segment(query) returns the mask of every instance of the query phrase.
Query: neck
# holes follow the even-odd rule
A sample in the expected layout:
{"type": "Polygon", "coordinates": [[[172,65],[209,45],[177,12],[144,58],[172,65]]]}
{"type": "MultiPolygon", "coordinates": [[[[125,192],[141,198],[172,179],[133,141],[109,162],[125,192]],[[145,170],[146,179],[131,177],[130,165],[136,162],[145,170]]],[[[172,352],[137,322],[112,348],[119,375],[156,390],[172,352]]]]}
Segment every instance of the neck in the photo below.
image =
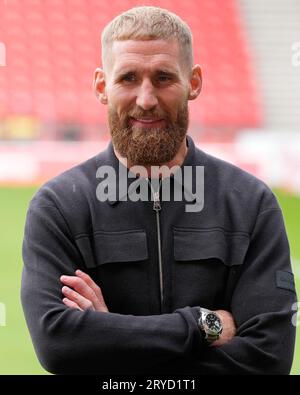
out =
{"type": "MultiPolygon", "coordinates": [[[[186,136],[185,136],[176,155],[168,162],[160,164],[159,167],[165,167],[169,169],[170,169],[174,166],[178,166],[180,167],[184,161],[185,158],[188,150],[186,142],[186,136]]],[[[119,152],[113,147],[115,155],[122,164],[132,171],[132,173],[137,174],[139,172],[135,172],[132,168],[134,165],[126,158],[121,156],[119,152]]],[[[142,175],[146,177],[151,177],[151,166],[143,166],[146,170],[146,175],[142,175]]],[[[164,178],[166,176],[170,176],[170,172],[166,171],[164,175],[164,169],[161,170],[159,174],[160,175],[164,178]]]]}

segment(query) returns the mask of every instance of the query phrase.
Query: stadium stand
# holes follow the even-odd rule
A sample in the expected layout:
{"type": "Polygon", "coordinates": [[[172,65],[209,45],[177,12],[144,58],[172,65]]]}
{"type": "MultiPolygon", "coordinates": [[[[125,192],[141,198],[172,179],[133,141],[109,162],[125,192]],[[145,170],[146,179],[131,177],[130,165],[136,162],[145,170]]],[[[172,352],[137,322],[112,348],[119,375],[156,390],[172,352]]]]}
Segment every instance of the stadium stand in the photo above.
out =
{"type": "MultiPolygon", "coordinates": [[[[105,24],[115,15],[135,5],[143,4],[143,1],[121,0],[104,1],[100,0],[16,0],[0,3],[0,42],[5,43],[7,51],[7,66],[0,69],[0,124],[12,117],[16,123],[16,117],[34,117],[42,126],[39,134],[28,128],[28,134],[5,133],[0,138],[42,139],[93,140],[99,139],[99,129],[103,129],[101,135],[105,140],[108,136],[105,126],[106,116],[106,108],[99,104],[92,93],[92,78],[94,70],[100,63],[100,33],[105,24]]],[[[191,0],[187,1],[175,0],[147,1],[147,3],[167,8],[176,12],[190,24],[194,34],[195,61],[202,65],[204,78],[203,93],[198,101],[191,103],[191,134],[205,138],[230,138],[242,127],[254,128],[261,124],[261,108],[259,102],[254,73],[251,67],[249,51],[237,5],[235,0],[227,0],[223,2],[216,0],[191,0]]]]}
{"type": "Polygon", "coordinates": [[[299,109],[300,99],[300,75],[299,66],[293,64],[293,45],[300,48],[300,2],[297,0],[288,0],[284,1],[278,0],[240,0],[241,10],[247,35],[255,54],[253,58],[254,63],[257,70],[257,78],[261,87],[261,95],[264,106],[264,127],[272,130],[277,129],[298,131],[300,123],[300,113],[299,109]]]}

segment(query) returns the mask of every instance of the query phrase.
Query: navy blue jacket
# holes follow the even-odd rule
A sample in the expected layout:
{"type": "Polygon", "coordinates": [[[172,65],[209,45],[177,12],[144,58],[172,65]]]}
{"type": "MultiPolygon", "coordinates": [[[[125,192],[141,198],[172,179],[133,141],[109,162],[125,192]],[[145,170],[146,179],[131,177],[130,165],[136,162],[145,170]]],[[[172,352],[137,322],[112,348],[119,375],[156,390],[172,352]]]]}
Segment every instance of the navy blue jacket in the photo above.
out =
{"type": "Polygon", "coordinates": [[[112,373],[271,374],[288,374],[292,365],[295,337],[295,328],[292,323],[292,305],[296,299],[287,238],[281,211],[272,192],[265,184],[246,172],[230,164],[211,156],[196,148],[192,139],[187,137],[188,153],[182,166],[204,166],[204,208],[197,212],[186,212],[186,201],[173,201],[162,201],[159,213],[154,210],[153,201],[126,201],[120,196],[102,202],[97,198],[96,191],[100,181],[96,176],[98,167],[105,165],[118,169],[119,164],[111,143],[105,151],[51,180],[41,187],[31,201],[27,215],[23,247],[24,264],[21,297],[27,323],[38,358],[45,369],[54,373],[84,373],[103,374],[112,373]],[[59,279],[62,274],[73,275],[76,268],[87,272],[101,288],[109,312],[81,311],[68,308],[62,302],[61,283],[59,279]],[[213,310],[226,309],[233,314],[237,327],[237,334],[230,342],[219,348],[207,346],[197,324],[199,306],[213,310]],[[161,249],[159,258],[159,239],[161,249]]]}

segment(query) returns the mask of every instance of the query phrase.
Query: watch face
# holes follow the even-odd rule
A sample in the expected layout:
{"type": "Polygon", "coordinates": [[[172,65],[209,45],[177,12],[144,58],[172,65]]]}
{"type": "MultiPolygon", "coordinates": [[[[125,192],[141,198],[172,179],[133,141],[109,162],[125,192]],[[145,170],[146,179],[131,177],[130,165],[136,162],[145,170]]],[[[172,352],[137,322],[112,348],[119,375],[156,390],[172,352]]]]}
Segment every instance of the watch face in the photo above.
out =
{"type": "Polygon", "coordinates": [[[207,315],[205,320],[208,327],[209,331],[217,333],[219,333],[219,332],[222,328],[221,322],[219,318],[214,314],[212,313],[207,314],[207,315]]]}

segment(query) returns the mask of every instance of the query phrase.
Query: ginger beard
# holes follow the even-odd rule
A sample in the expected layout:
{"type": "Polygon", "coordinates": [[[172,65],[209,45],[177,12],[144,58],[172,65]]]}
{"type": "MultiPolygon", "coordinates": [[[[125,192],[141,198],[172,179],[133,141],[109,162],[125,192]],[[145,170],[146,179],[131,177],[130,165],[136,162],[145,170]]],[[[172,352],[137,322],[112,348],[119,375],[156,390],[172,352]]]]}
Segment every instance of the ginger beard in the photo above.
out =
{"type": "Polygon", "coordinates": [[[131,166],[137,165],[144,166],[159,166],[172,160],[179,150],[181,144],[187,133],[189,120],[188,105],[186,101],[178,111],[176,121],[172,121],[166,114],[160,114],[155,111],[146,111],[137,110],[129,114],[127,113],[120,117],[113,108],[109,108],[108,113],[108,118],[111,136],[114,147],[122,157],[126,157],[131,166]],[[130,121],[131,117],[137,118],[152,117],[157,119],[164,118],[167,126],[158,128],[144,128],[131,125],[130,121]]]}

